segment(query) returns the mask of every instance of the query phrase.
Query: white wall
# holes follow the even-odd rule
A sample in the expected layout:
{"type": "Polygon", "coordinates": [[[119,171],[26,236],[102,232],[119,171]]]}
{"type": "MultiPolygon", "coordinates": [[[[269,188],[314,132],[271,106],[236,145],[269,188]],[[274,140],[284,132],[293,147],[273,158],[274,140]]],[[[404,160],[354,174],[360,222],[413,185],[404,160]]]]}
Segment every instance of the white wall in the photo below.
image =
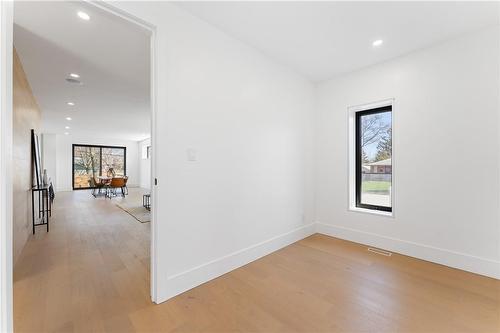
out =
{"type": "Polygon", "coordinates": [[[409,255],[500,278],[499,179],[499,29],[495,27],[458,38],[428,49],[322,83],[318,87],[317,150],[317,195],[316,215],[320,232],[404,253],[409,255]],[[348,211],[348,142],[348,107],[380,100],[395,97],[394,116],[394,205],[395,219],[348,211]]]}
{"type": "Polygon", "coordinates": [[[151,187],[151,158],[145,158],[144,153],[148,146],[151,146],[151,138],[138,142],[139,168],[139,184],[141,188],[150,189],[151,187]]]}
{"type": "Polygon", "coordinates": [[[47,170],[47,175],[51,180],[55,190],[57,188],[56,172],[56,168],[57,160],[56,162],[57,148],[57,141],[56,134],[42,134],[41,137],[42,161],[42,165],[43,169],[47,170]]]}
{"type": "Polygon", "coordinates": [[[157,94],[158,115],[155,123],[158,143],[153,142],[159,184],[156,189],[157,203],[157,257],[157,278],[158,290],[157,301],[162,301],[296,240],[313,231],[312,227],[303,227],[313,221],[312,188],[312,118],[314,101],[314,86],[288,69],[274,63],[258,52],[171,4],[155,2],[139,3],[120,2],[111,3],[156,26],[157,94]],[[196,151],[196,161],[187,161],[187,149],[196,151]]]}
{"type": "Polygon", "coordinates": [[[139,164],[138,145],[137,141],[117,139],[101,138],[96,138],[83,136],[65,135],[57,135],[56,136],[56,155],[51,158],[47,156],[47,160],[52,159],[56,159],[56,171],[55,182],[57,191],[72,191],[72,144],[88,144],[99,145],[122,146],[126,146],[126,161],[127,175],[129,176],[128,185],[131,187],[139,185],[139,164]]]}

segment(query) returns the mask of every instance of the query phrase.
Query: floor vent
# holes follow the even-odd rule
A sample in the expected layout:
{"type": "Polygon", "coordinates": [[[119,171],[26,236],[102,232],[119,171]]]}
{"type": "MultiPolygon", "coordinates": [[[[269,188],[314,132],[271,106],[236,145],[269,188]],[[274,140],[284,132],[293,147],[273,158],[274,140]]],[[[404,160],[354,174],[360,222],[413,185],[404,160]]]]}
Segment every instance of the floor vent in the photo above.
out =
{"type": "Polygon", "coordinates": [[[392,254],[392,253],[387,251],[375,248],[368,248],[368,251],[382,255],[390,257],[392,254]]]}

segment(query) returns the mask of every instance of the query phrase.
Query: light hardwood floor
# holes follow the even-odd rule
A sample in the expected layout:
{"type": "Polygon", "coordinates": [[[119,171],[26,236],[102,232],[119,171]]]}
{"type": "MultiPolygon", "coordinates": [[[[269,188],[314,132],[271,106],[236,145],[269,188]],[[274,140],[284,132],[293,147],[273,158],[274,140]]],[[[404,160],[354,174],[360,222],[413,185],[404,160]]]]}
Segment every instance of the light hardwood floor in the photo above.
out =
{"type": "Polygon", "coordinates": [[[51,231],[48,235],[41,229],[27,244],[15,268],[14,303],[16,332],[125,332],[129,331],[156,332],[487,332],[500,332],[500,281],[399,255],[387,257],[368,252],[365,246],[321,235],[314,235],[174,298],[160,305],[152,305],[149,295],[149,223],[141,224],[116,206],[113,200],[94,199],[86,192],[65,192],[57,195],[51,231]]]}

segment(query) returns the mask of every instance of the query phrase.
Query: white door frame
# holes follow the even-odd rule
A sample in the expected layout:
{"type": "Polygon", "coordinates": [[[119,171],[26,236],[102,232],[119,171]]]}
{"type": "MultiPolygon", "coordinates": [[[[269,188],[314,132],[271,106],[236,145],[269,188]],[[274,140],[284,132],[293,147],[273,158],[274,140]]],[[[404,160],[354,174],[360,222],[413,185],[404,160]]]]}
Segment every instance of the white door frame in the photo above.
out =
{"type": "MultiPolygon", "coordinates": [[[[12,76],[13,64],[12,60],[13,50],[13,1],[2,0],[0,4],[0,332],[13,332],[13,253],[12,186],[12,119],[13,111],[12,107],[13,85],[12,76]]],[[[151,24],[129,14],[107,3],[88,0],[84,0],[86,3],[120,17],[149,31],[151,35],[150,44],[150,80],[151,124],[151,143],[153,148],[151,155],[151,260],[150,292],[152,301],[158,304],[157,280],[157,224],[157,187],[154,181],[156,174],[157,131],[156,124],[157,111],[156,86],[156,27],[151,24]]]]}
{"type": "Polygon", "coordinates": [[[13,93],[12,80],[13,63],[12,59],[13,55],[13,2],[9,1],[1,1],[0,4],[0,332],[8,332],[13,331],[13,246],[12,196],[13,198],[12,187],[12,97],[13,93]]]}

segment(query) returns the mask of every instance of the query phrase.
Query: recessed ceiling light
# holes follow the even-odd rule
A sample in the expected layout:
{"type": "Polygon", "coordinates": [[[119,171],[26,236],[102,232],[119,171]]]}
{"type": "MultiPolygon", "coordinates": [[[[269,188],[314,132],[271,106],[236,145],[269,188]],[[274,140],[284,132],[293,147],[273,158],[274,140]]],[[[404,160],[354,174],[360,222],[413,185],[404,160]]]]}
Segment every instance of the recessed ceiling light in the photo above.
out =
{"type": "Polygon", "coordinates": [[[383,44],[383,40],[382,39],[378,39],[378,40],[373,41],[372,45],[375,47],[381,46],[383,44]]]}
{"type": "Polygon", "coordinates": [[[64,132],[65,135],[69,135],[69,132],[64,132]]]}
{"type": "Polygon", "coordinates": [[[72,106],[76,105],[75,104],[74,102],[67,102],[67,105],[72,106]]]}
{"type": "Polygon", "coordinates": [[[74,78],[78,78],[81,76],[75,73],[70,73],[69,75],[74,78]]]}
{"type": "Polygon", "coordinates": [[[71,117],[66,117],[65,119],[69,121],[73,120],[72,119],[71,117]]]}
{"type": "Polygon", "coordinates": [[[80,11],[77,14],[81,19],[86,20],[90,20],[90,16],[87,13],[80,11]]]}
{"type": "Polygon", "coordinates": [[[70,127],[69,126],[65,126],[65,129],[70,129],[70,127]]]}

